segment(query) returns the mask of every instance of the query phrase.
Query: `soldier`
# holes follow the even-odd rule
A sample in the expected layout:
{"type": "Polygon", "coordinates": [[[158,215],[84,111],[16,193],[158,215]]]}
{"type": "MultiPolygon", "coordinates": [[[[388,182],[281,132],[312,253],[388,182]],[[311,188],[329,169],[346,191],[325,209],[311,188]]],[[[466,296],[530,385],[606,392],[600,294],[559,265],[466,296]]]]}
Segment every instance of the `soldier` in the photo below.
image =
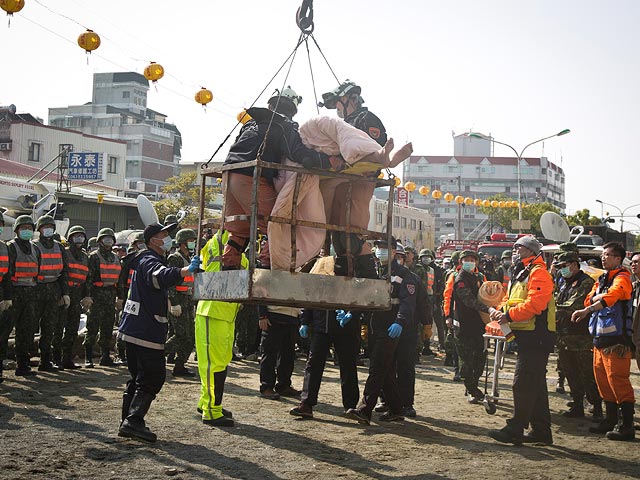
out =
{"type": "MultiPolygon", "coordinates": [[[[51,349],[54,329],[58,319],[58,306],[70,307],[70,298],[68,293],[67,276],[67,268],[62,254],[64,247],[53,238],[55,231],[55,221],[50,215],[44,215],[39,218],[36,224],[36,228],[39,233],[39,239],[33,242],[39,269],[36,288],[35,323],[39,321],[40,331],[39,347],[40,351],[40,364],[37,370],[44,371],[57,371],[62,359],[56,358],[56,366],[52,362],[51,349]]],[[[37,328],[37,323],[34,327],[34,333],[37,328]]]]}
{"type": "Polygon", "coordinates": [[[117,366],[110,356],[110,352],[115,316],[115,310],[122,308],[122,299],[118,299],[116,305],[117,291],[116,287],[121,270],[120,259],[111,251],[115,241],[115,234],[111,228],[102,228],[97,235],[98,249],[89,255],[89,273],[87,282],[89,291],[88,296],[93,300],[87,320],[87,331],[84,342],[85,350],[85,366],[93,369],[93,347],[96,341],[96,337],[99,331],[101,353],[100,366],[117,366]]]}
{"type": "Polygon", "coordinates": [[[447,332],[445,342],[445,352],[446,354],[444,364],[446,366],[452,366],[455,368],[453,380],[458,382],[462,380],[460,376],[460,367],[453,328],[453,308],[452,304],[453,298],[453,287],[455,276],[460,269],[459,260],[460,251],[455,251],[451,257],[451,268],[445,272],[445,286],[443,294],[443,312],[445,319],[445,323],[447,327],[447,332]]]}
{"type": "Polygon", "coordinates": [[[640,369],[640,252],[634,252],[631,258],[631,269],[633,276],[633,291],[630,312],[632,323],[633,336],[632,337],[635,348],[636,362],[639,369],[640,369]]]}
{"type": "MultiPolygon", "coordinates": [[[[1,284],[0,301],[0,383],[3,383],[3,362],[6,357],[8,344],[8,339],[10,332],[11,323],[9,319],[9,310],[12,304],[10,287],[9,264],[9,256],[6,243],[0,240],[0,280],[1,284]]],[[[0,212],[0,236],[3,232],[5,223],[2,212],[0,212]]]]}
{"type": "Polygon", "coordinates": [[[489,313],[489,308],[478,300],[478,292],[484,280],[483,275],[476,270],[480,259],[475,251],[465,250],[460,254],[461,268],[454,281],[452,294],[453,302],[453,322],[456,332],[456,347],[461,365],[460,373],[469,396],[468,401],[474,405],[482,402],[484,395],[478,387],[479,380],[483,372],[486,359],[483,335],[485,331],[485,325],[479,312],[489,313]]]}
{"type": "Polygon", "coordinates": [[[97,237],[91,237],[88,242],[87,251],[88,254],[90,254],[95,251],[97,250],[98,246],[97,237]]]}
{"type": "Polygon", "coordinates": [[[433,271],[433,279],[430,275],[427,285],[427,293],[432,296],[432,310],[433,322],[436,326],[440,351],[445,351],[446,327],[444,320],[442,308],[443,300],[443,295],[445,284],[445,270],[435,263],[435,255],[433,251],[429,249],[422,249],[419,254],[419,260],[422,265],[433,271]]]}
{"type": "Polygon", "coordinates": [[[170,231],[169,233],[173,241],[174,240],[175,240],[177,228],[178,228],[178,220],[176,215],[174,214],[169,214],[165,216],[164,223],[162,224],[167,225],[176,224],[176,228],[170,231]]]}
{"type": "MultiPolygon", "coordinates": [[[[184,277],[180,283],[173,287],[169,288],[169,318],[175,333],[167,339],[165,346],[165,354],[175,354],[174,367],[172,372],[173,376],[194,377],[194,373],[187,369],[185,365],[193,351],[195,342],[194,319],[193,286],[195,277],[191,274],[184,277]]],[[[191,229],[181,229],[176,233],[175,240],[178,245],[178,251],[170,255],[167,260],[168,266],[182,268],[190,264],[192,255],[196,247],[197,233],[191,229]]]]}
{"type": "Polygon", "coordinates": [[[501,281],[505,292],[508,287],[509,282],[511,278],[512,254],[512,250],[505,250],[501,256],[501,262],[496,271],[497,281],[501,281]]]}
{"type": "Polygon", "coordinates": [[[71,301],[67,308],[60,308],[58,312],[58,321],[54,331],[53,344],[53,358],[60,369],[77,369],[82,367],[73,361],[73,347],[76,340],[83,306],[90,307],[91,300],[87,296],[88,257],[83,248],[86,241],[86,232],[82,226],[76,225],[70,228],[67,235],[68,245],[63,252],[64,260],[68,270],[68,293],[71,301]]]}
{"type": "Polygon", "coordinates": [[[30,354],[30,349],[33,343],[33,329],[32,324],[35,313],[36,292],[38,265],[35,248],[31,242],[35,224],[29,215],[21,215],[16,220],[13,227],[16,237],[7,243],[7,247],[9,259],[9,268],[10,284],[5,283],[7,279],[3,279],[3,287],[8,287],[11,292],[9,323],[6,330],[6,337],[2,337],[2,345],[5,346],[10,332],[15,325],[15,352],[17,365],[15,373],[18,376],[30,376],[35,374],[29,366],[30,354]]]}
{"type": "Polygon", "coordinates": [[[584,396],[594,407],[594,418],[602,418],[602,406],[601,399],[598,393],[593,372],[593,363],[592,340],[586,322],[575,323],[571,321],[571,315],[575,311],[583,308],[585,299],[593,287],[594,280],[580,269],[579,260],[575,252],[564,252],[556,257],[554,264],[556,270],[564,280],[561,284],[557,281],[554,291],[556,307],[558,361],[561,371],[565,373],[570,387],[573,403],[570,409],[562,414],[567,417],[578,418],[584,417],[584,396]]]}

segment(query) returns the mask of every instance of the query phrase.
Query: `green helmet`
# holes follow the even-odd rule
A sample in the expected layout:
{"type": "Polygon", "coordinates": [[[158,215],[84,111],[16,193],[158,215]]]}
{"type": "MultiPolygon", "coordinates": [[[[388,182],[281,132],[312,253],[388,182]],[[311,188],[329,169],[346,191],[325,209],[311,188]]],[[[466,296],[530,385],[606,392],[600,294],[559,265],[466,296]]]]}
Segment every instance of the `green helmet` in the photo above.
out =
{"type": "Polygon", "coordinates": [[[289,113],[291,117],[296,114],[298,110],[298,107],[302,101],[302,97],[298,95],[289,85],[280,92],[277,88],[267,102],[270,108],[274,109],[276,105],[285,107],[285,111],[279,112],[284,114],[289,113]],[[287,108],[288,105],[289,112],[286,112],[287,108]],[[283,105],[283,99],[286,106],[283,105]]]}
{"type": "Polygon", "coordinates": [[[174,214],[170,214],[166,216],[164,220],[164,225],[166,226],[174,223],[178,223],[178,220],[176,215],[174,214]]]}
{"type": "Polygon", "coordinates": [[[410,246],[405,246],[404,249],[406,253],[413,253],[415,256],[416,252],[416,249],[414,247],[410,246]]]}
{"type": "Polygon", "coordinates": [[[511,259],[513,255],[512,250],[506,250],[502,252],[501,259],[506,259],[504,258],[511,259]]]}
{"type": "Polygon", "coordinates": [[[419,252],[419,257],[428,256],[432,257],[430,258],[435,258],[434,252],[426,247],[419,252]]]}
{"type": "Polygon", "coordinates": [[[102,239],[100,238],[107,236],[111,236],[114,240],[114,244],[116,239],[114,231],[110,228],[103,228],[98,232],[97,241],[98,242],[102,239]]]}
{"type": "Polygon", "coordinates": [[[97,238],[95,237],[91,237],[88,242],[88,247],[89,249],[98,247],[97,246],[97,238]]]}
{"type": "Polygon", "coordinates": [[[44,215],[40,217],[39,217],[35,226],[36,230],[39,230],[42,226],[49,225],[54,225],[55,228],[55,222],[54,218],[48,215],[44,215]]]}
{"type": "Polygon", "coordinates": [[[573,252],[578,253],[579,250],[577,244],[576,244],[572,242],[566,242],[559,245],[559,247],[560,251],[565,252],[573,252]]]}
{"type": "Polygon", "coordinates": [[[454,264],[458,264],[460,260],[460,251],[456,251],[452,253],[451,258],[451,262],[454,264]]]}
{"type": "Polygon", "coordinates": [[[73,225],[69,230],[67,234],[67,238],[69,238],[73,235],[79,233],[85,234],[86,237],[86,233],[85,228],[79,225],[73,225]]]}
{"type": "Polygon", "coordinates": [[[17,231],[20,226],[25,225],[30,225],[35,228],[35,226],[31,216],[27,215],[21,215],[15,220],[13,228],[14,232],[17,231]]]}
{"type": "Polygon", "coordinates": [[[322,95],[323,101],[323,106],[328,109],[335,109],[336,107],[337,99],[342,96],[353,94],[360,95],[361,93],[361,87],[354,82],[347,79],[336,88],[330,92],[325,93],[322,95]]]}
{"type": "Polygon", "coordinates": [[[475,261],[479,261],[479,257],[478,253],[472,250],[465,250],[459,253],[459,258],[472,257],[473,257],[477,260],[475,261]]]}
{"type": "Polygon", "coordinates": [[[177,232],[175,239],[178,244],[185,243],[189,240],[192,239],[196,239],[197,235],[194,230],[190,229],[182,229],[177,232]]]}

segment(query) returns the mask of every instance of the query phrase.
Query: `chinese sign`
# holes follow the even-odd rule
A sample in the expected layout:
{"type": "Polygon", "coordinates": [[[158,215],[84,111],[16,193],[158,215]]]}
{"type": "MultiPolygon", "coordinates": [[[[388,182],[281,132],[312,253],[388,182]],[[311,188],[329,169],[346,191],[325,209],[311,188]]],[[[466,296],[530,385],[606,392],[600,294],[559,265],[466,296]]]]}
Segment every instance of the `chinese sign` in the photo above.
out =
{"type": "Polygon", "coordinates": [[[102,179],[102,159],[100,153],[77,153],[73,152],[69,154],[68,161],[69,168],[68,171],[68,180],[98,180],[102,179]]]}
{"type": "Polygon", "coordinates": [[[405,188],[401,187],[400,187],[396,189],[397,195],[397,203],[400,205],[408,206],[409,204],[409,193],[405,188]]]}

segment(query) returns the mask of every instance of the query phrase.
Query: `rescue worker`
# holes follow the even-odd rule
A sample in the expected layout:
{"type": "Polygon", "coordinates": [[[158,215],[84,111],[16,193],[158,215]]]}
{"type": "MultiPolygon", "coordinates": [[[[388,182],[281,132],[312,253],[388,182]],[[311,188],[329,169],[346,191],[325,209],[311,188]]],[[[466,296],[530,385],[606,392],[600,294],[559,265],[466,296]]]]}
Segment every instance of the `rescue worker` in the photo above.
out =
{"type": "MultiPolygon", "coordinates": [[[[222,402],[228,366],[232,358],[233,350],[235,318],[240,307],[239,303],[210,300],[201,300],[197,303],[195,325],[196,349],[201,385],[201,394],[197,409],[202,416],[202,422],[207,425],[214,426],[235,426],[232,413],[222,407],[222,402]]],[[[201,250],[202,264],[205,272],[222,271],[222,261],[221,254],[230,235],[227,231],[221,232],[219,229],[201,250]]],[[[242,254],[241,264],[244,269],[248,268],[248,259],[242,254]]]]}
{"type": "Polygon", "coordinates": [[[636,360],[639,370],[640,368],[640,252],[635,252],[631,258],[631,269],[634,278],[633,289],[630,313],[631,314],[633,335],[633,341],[636,351],[636,360]]]}
{"type": "MultiPolygon", "coordinates": [[[[9,264],[9,256],[7,246],[5,242],[0,239],[0,383],[3,383],[3,362],[7,355],[8,339],[10,332],[13,327],[9,317],[9,313],[12,303],[10,287],[9,264]]],[[[5,224],[2,212],[0,212],[0,236],[3,232],[5,224]]]]}
{"type": "MultiPolygon", "coordinates": [[[[395,354],[400,335],[405,327],[409,328],[414,319],[416,303],[417,286],[415,278],[408,269],[394,260],[391,264],[391,271],[387,271],[387,264],[384,264],[381,278],[391,280],[392,288],[391,297],[392,307],[391,311],[375,311],[372,316],[370,324],[369,335],[375,338],[371,347],[369,373],[364,389],[363,396],[358,407],[350,409],[346,412],[346,416],[366,425],[370,423],[372,412],[381,393],[384,392],[385,401],[389,409],[378,418],[382,421],[404,421],[402,400],[399,393],[394,364],[395,354]]],[[[390,253],[394,258],[398,247],[396,239],[392,238],[390,253]]]]}
{"type": "Polygon", "coordinates": [[[423,289],[423,293],[427,303],[427,310],[426,314],[417,315],[416,321],[417,331],[417,342],[416,347],[417,359],[417,363],[419,363],[420,354],[432,356],[436,354],[430,350],[430,341],[433,330],[433,303],[434,299],[433,290],[435,278],[433,268],[418,261],[415,248],[409,246],[405,248],[405,266],[420,279],[421,285],[423,289]]]}
{"type": "Polygon", "coordinates": [[[584,417],[584,396],[594,407],[594,418],[602,418],[602,400],[599,396],[593,372],[593,345],[587,322],[576,323],[571,321],[571,315],[575,311],[583,308],[585,300],[594,285],[594,280],[580,269],[578,256],[573,252],[563,252],[555,258],[554,265],[556,270],[563,281],[557,282],[554,291],[556,306],[558,361],[561,371],[565,373],[570,387],[573,402],[569,410],[562,414],[567,417],[576,418],[584,417]]]}
{"type": "Polygon", "coordinates": [[[430,276],[427,285],[427,293],[432,296],[431,298],[433,322],[436,326],[440,351],[445,351],[446,327],[444,320],[442,307],[443,303],[443,294],[445,286],[445,270],[435,262],[435,255],[433,251],[429,249],[422,249],[419,253],[419,260],[422,265],[433,271],[433,281],[430,276]]]}
{"type": "Polygon", "coordinates": [[[68,309],[70,305],[70,298],[68,292],[68,277],[66,264],[63,254],[64,247],[53,238],[56,226],[54,218],[48,215],[44,215],[37,219],[36,230],[40,233],[37,241],[33,242],[39,270],[37,278],[34,333],[40,326],[40,337],[39,342],[40,358],[39,371],[57,371],[62,362],[60,357],[56,358],[56,364],[52,363],[51,349],[54,331],[58,318],[58,305],[68,309]]]}
{"type": "Polygon", "coordinates": [[[606,272],[601,275],[586,298],[583,309],[577,310],[572,314],[572,321],[581,322],[588,318],[588,329],[593,338],[594,351],[593,365],[596,382],[600,393],[606,404],[606,416],[598,426],[590,428],[591,433],[606,433],[606,438],[611,440],[630,441],[635,439],[634,422],[634,391],[629,377],[631,360],[634,355],[634,347],[632,339],[632,324],[629,312],[631,310],[630,301],[633,289],[629,273],[621,264],[627,253],[623,246],[616,242],[609,242],[603,246],[602,263],[606,272]]]}
{"type": "Polygon", "coordinates": [[[453,301],[453,321],[456,332],[456,347],[461,365],[460,371],[468,396],[469,403],[476,404],[483,402],[484,395],[478,387],[479,380],[483,372],[487,354],[484,348],[484,342],[485,324],[480,316],[480,312],[489,313],[489,307],[478,300],[478,292],[484,280],[483,274],[478,272],[479,256],[475,251],[466,250],[460,253],[461,268],[454,278],[452,297],[453,301]]]}
{"type": "Polygon", "coordinates": [[[507,425],[500,430],[491,430],[488,435],[499,442],[517,444],[525,443],[553,444],[546,377],[546,371],[549,354],[553,352],[555,341],[555,304],[553,298],[554,283],[541,256],[541,244],[531,235],[519,238],[514,245],[514,268],[508,291],[498,309],[490,308],[490,318],[512,329],[519,347],[515,368],[513,386],[514,409],[512,418],[507,421],[507,425]],[[530,424],[532,430],[523,436],[523,430],[530,424]]]}
{"type": "Polygon", "coordinates": [[[29,215],[21,215],[16,220],[13,226],[16,237],[7,243],[7,247],[9,259],[9,268],[10,284],[3,283],[3,287],[8,287],[11,292],[11,298],[9,314],[10,325],[7,327],[6,338],[2,338],[3,348],[8,340],[8,336],[12,328],[15,327],[15,336],[16,376],[28,376],[35,375],[29,364],[30,358],[30,352],[33,342],[33,330],[32,323],[35,316],[36,292],[38,269],[38,262],[35,251],[35,247],[31,242],[35,226],[33,221],[29,215]]]}
{"type": "Polygon", "coordinates": [[[445,273],[445,287],[443,293],[443,312],[445,319],[445,324],[447,328],[447,332],[445,342],[445,357],[444,366],[454,366],[454,375],[453,380],[458,382],[462,380],[460,374],[460,365],[456,345],[453,321],[453,287],[455,276],[461,268],[459,260],[460,251],[455,251],[451,257],[451,267],[445,273]]]}
{"type": "MultiPolygon", "coordinates": [[[[187,369],[185,365],[194,349],[195,343],[194,311],[195,307],[192,297],[195,277],[187,274],[180,283],[169,289],[169,319],[173,327],[174,333],[168,339],[165,345],[165,351],[166,355],[175,354],[174,364],[172,376],[194,377],[195,373],[187,369]]],[[[181,268],[189,265],[196,246],[197,233],[191,229],[180,229],[174,237],[178,245],[178,250],[167,258],[167,266],[181,268]]]]}
{"type": "Polygon", "coordinates": [[[496,276],[498,281],[502,282],[503,287],[506,292],[509,282],[511,278],[512,254],[512,250],[505,250],[501,255],[501,262],[496,271],[496,276]]]}
{"type": "Polygon", "coordinates": [[[127,382],[122,404],[122,419],[119,429],[118,435],[153,442],[158,438],[146,425],[144,418],[148,411],[152,402],[163,386],[166,376],[164,345],[167,333],[168,288],[177,285],[184,278],[191,275],[198,270],[200,262],[196,255],[187,267],[167,267],[165,256],[171,245],[171,238],[168,232],[175,228],[178,224],[164,225],[153,223],[144,229],[144,238],[148,248],[134,259],[131,266],[134,270],[128,297],[123,309],[122,321],[117,335],[126,342],[128,369],[131,377],[127,382]]]}
{"type": "MultiPolygon", "coordinates": [[[[230,150],[223,165],[229,165],[255,160],[260,152],[264,162],[280,163],[287,158],[308,168],[314,167],[328,169],[332,167],[341,167],[345,162],[339,157],[331,157],[307,147],[303,144],[298,131],[298,125],[292,120],[302,99],[288,86],[281,93],[277,91],[268,101],[268,109],[255,107],[246,110],[252,119],[245,123],[230,150]],[[265,141],[267,130],[270,134],[265,141]]],[[[253,167],[228,171],[223,174],[223,193],[225,201],[225,216],[239,216],[251,214],[251,195],[247,193],[253,189],[253,167]]],[[[229,239],[224,248],[223,261],[225,269],[238,269],[241,262],[241,256],[249,242],[249,220],[242,219],[225,222],[225,228],[228,232],[229,239]]],[[[258,227],[263,234],[267,234],[267,221],[275,202],[277,195],[274,189],[273,180],[278,174],[278,170],[262,169],[258,185],[258,227]]]]}
{"type": "Polygon", "coordinates": [[[87,254],[90,254],[98,249],[98,244],[97,237],[91,237],[88,242],[87,247],[87,254]]]}
{"type": "MultiPolygon", "coordinates": [[[[173,241],[174,240],[175,240],[176,235],[175,231],[176,232],[179,226],[178,224],[178,220],[177,215],[173,214],[169,214],[165,216],[164,220],[163,225],[168,225],[175,224],[177,225],[175,229],[170,232],[169,233],[173,241]]],[[[173,248],[173,243],[172,246],[173,248]]]]}
{"type": "Polygon", "coordinates": [[[115,241],[115,234],[111,228],[102,228],[97,235],[98,249],[89,255],[89,272],[87,282],[89,291],[87,296],[92,299],[91,306],[87,319],[87,330],[84,342],[85,352],[85,366],[93,369],[93,349],[98,333],[101,352],[100,366],[118,366],[110,357],[110,351],[115,320],[115,311],[122,309],[122,299],[118,299],[116,306],[117,292],[117,284],[121,269],[120,259],[111,251],[115,241]]]}
{"type": "Polygon", "coordinates": [[[88,257],[83,248],[86,242],[86,231],[82,226],[74,225],[69,230],[67,234],[68,243],[63,252],[64,259],[68,272],[68,293],[71,301],[67,308],[60,308],[58,312],[58,322],[54,331],[53,346],[53,356],[57,365],[63,369],[77,369],[82,367],[73,361],[73,347],[78,335],[78,330],[83,306],[89,307],[91,302],[87,295],[88,257]]]}

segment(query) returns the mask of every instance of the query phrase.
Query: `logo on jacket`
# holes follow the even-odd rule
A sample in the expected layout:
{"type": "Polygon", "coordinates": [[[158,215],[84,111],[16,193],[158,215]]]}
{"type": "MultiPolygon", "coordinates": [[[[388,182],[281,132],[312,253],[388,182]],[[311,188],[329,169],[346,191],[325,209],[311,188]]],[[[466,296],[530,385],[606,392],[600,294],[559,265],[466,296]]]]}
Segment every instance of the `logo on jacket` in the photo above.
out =
{"type": "Polygon", "coordinates": [[[379,128],[373,127],[369,127],[368,132],[371,138],[376,139],[380,138],[381,132],[379,128]]]}
{"type": "Polygon", "coordinates": [[[415,285],[411,284],[407,284],[407,291],[408,291],[410,295],[414,295],[416,290],[416,289],[415,285]]]}
{"type": "Polygon", "coordinates": [[[133,301],[129,299],[125,304],[123,311],[132,315],[138,315],[140,308],[140,303],[138,302],[133,301]]]}

